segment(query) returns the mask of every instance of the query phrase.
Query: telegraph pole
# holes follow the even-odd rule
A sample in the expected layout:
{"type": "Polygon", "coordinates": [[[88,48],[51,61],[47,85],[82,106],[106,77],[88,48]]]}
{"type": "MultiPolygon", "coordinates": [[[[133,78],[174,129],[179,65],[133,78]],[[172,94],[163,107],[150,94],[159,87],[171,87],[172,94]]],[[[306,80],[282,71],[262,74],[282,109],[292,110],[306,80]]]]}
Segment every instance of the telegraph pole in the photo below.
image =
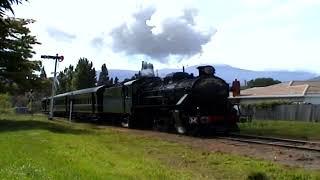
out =
{"type": "Polygon", "coordinates": [[[56,74],[56,70],[58,61],[61,62],[64,60],[64,56],[58,56],[58,54],[56,54],[56,56],[45,55],[41,55],[41,58],[48,59],[54,59],[55,61],[54,76],[52,84],[52,93],[50,103],[50,110],[48,119],[51,120],[53,120],[53,108],[54,100],[53,98],[55,94],[55,88],[56,74]]]}

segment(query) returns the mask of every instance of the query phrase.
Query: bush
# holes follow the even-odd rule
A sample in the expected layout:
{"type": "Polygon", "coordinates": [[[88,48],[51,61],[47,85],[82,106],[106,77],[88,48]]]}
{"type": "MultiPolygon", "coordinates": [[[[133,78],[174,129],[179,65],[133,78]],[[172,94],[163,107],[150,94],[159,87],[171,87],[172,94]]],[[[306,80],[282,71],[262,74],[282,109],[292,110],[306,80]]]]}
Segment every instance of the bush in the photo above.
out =
{"type": "Polygon", "coordinates": [[[251,108],[262,109],[271,109],[275,107],[275,106],[282,105],[287,105],[292,104],[292,102],[286,101],[282,101],[278,100],[280,101],[275,101],[265,102],[250,104],[241,104],[241,107],[245,109],[251,108]]]}
{"type": "Polygon", "coordinates": [[[0,113],[12,113],[13,111],[12,105],[11,102],[11,96],[8,94],[0,94],[0,113]]]}

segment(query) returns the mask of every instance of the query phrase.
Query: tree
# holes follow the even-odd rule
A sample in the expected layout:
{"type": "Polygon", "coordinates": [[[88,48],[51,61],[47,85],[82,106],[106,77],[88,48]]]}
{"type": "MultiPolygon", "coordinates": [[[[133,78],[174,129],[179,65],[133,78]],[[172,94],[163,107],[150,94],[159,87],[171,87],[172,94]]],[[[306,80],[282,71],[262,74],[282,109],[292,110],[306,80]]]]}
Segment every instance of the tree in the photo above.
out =
{"type": "Polygon", "coordinates": [[[35,72],[41,70],[41,61],[32,61],[30,60],[35,52],[33,51],[32,46],[36,44],[41,44],[37,41],[35,36],[30,35],[30,31],[27,26],[32,23],[34,23],[34,20],[26,19],[4,18],[6,19],[1,18],[3,23],[0,23],[0,65],[1,69],[0,76],[2,80],[0,83],[0,91],[5,92],[15,90],[20,93],[32,88],[37,87],[37,83],[36,82],[39,77],[35,72]]]}
{"type": "Polygon", "coordinates": [[[41,97],[49,96],[51,93],[51,80],[48,79],[47,76],[44,66],[42,66],[40,71],[39,80],[37,80],[37,86],[36,84],[37,89],[34,92],[34,94],[36,94],[40,96],[41,97]]]}
{"type": "Polygon", "coordinates": [[[51,95],[51,92],[52,80],[48,78],[44,79],[41,79],[39,82],[38,80],[37,89],[35,89],[35,94],[36,94],[40,95],[36,97],[40,98],[39,99],[43,97],[47,97],[51,95]]]}
{"type": "Polygon", "coordinates": [[[101,71],[99,75],[99,79],[97,84],[98,86],[105,85],[110,85],[109,77],[108,75],[108,71],[106,65],[107,64],[103,64],[101,68],[101,71]]]}
{"type": "Polygon", "coordinates": [[[94,67],[93,69],[93,65],[91,61],[90,64],[87,58],[80,58],[77,65],[75,69],[74,76],[72,80],[72,84],[73,86],[76,90],[81,89],[93,87],[96,85],[96,72],[94,67]]]}
{"type": "Polygon", "coordinates": [[[109,83],[111,84],[109,85],[113,85],[114,83],[114,82],[113,78],[111,78],[109,83]]]}
{"type": "Polygon", "coordinates": [[[256,87],[263,87],[272,85],[277,84],[282,82],[278,80],[274,80],[273,78],[255,78],[257,79],[251,80],[247,83],[247,87],[249,88],[256,87]]]}
{"type": "Polygon", "coordinates": [[[23,1],[21,0],[0,0],[0,17],[2,17],[3,16],[5,11],[9,10],[10,11],[14,14],[14,12],[12,8],[12,4],[19,4],[23,1]]]}
{"type": "Polygon", "coordinates": [[[66,91],[71,91],[75,90],[75,88],[72,83],[72,81],[74,77],[74,67],[71,65],[70,64],[68,68],[65,68],[64,72],[66,77],[66,91]]]}
{"type": "Polygon", "coordinates": [[[57,94],[65,93],[67,90],[67,85],[66,76],[64,72],[65,71],[60,71],[58,75],[57,76],[58,85],[57,90],[57,94]]]}
{"type": "Polygon", "coordinates": [[[35,36],[30,35],[30,31],[28,27],[35,20],[28,19],[8,18],[4,17],[6,11],[10,11],[14,14],[12,7],[13,4],[20,4],[23,0],[0,0],[0,92],[8,92],[12,94],[22,94],[33,89],[35,100],[38,100],[45,96],[49,95],[51,82],[47,77],[40,61],[32,61],[33,54],[35,53],[32,48],[34,44],[41,44],[37,41],[35,36]],[[36,75],[37,71],[40,71],[40,75],[36,75]]]}
{"type": "Polygon", "coordinates": [[[72,82],[74,75],[74,69],[72,65],[69,65],[69,67],[67,67],[62,71],[60,71],[57,77],[57,79],[59,83],[57,90],[58,93],[63,93],[71,91],[76,89],[72,86],[72,82]]]}
{"type": "Polygon", "coordinates": [[[45,80],[43,79],[47,79],[46,71],[45,70],[43,65],[40,71],[40,79],[45,80]]]}
{"type": "Polygon", "coordinates": [[[119,82],[119,81],[118,77],[115,77],[114,82],[114,84],[118,84],[119,82]]]}

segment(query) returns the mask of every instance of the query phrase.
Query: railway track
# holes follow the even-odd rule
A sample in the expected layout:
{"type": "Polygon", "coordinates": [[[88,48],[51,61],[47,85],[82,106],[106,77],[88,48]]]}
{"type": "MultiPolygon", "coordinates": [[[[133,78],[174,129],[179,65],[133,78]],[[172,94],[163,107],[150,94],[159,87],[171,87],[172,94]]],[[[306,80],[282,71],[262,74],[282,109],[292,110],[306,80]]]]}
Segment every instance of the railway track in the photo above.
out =
{"type": "Polygon", "coordinates": [[[302,140],[298,140],[281,138],[268,137],[260,136],[247,135],[237,134],[232,133],[227,136],[223,136],[218,138],[223,139],[229,140],[242,142],[249,143],[261,144],[275,146],[290,148],[303,150],[310,151],[320,152],[320,143],[318,142],[306,141],[302,140]]]}

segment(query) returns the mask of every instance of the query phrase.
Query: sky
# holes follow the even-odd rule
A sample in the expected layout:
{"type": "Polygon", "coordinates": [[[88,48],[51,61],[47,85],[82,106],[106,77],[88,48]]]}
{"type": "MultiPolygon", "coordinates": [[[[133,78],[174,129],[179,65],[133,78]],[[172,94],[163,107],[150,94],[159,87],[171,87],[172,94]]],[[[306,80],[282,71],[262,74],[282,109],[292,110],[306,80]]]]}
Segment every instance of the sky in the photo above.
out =
{"type": "MultiPolygon", "coordinates": [[[[16,17],[30,18],[37,21],[29,27],[41,44],[34,47],[36,52],[34,59],[40,59],[40,55],[53,55],[57,53],[65,57],[64,61],[58,64],[58,71],[69,65],[75,65],[80,57],[85,57],[92,61],[98,71],[104,62],[109,69],[124,69],[139,70],[142,60],[153,63],[156,69],[167,68],[180,68],[200,64],[225,64],[244,69],[255,70],[300,70],[314,72],[320,74],[320,0],[229,0],[225,1],[211,0],[124,0],[111,1],[101,0],[80,1],[74,0],[30,0],[14,7],[16,17]]],[[[42,60],[47,72],[53,72],[54,64],[53,60],[42,60]]]]}

